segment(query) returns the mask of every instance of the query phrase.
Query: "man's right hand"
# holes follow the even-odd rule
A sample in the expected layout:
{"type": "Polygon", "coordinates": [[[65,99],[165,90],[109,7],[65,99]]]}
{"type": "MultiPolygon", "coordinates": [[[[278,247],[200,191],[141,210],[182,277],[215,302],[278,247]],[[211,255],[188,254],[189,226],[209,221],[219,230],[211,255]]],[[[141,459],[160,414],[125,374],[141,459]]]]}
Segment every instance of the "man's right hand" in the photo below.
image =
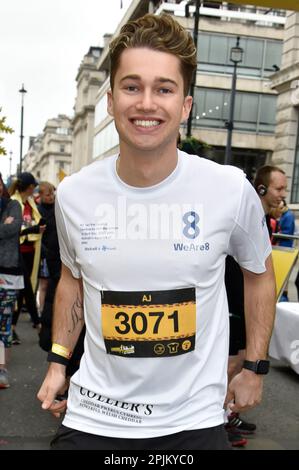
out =
{"type": "Polygon", "coordinates": [[[42,409],[50,411],[55,417],[59,418],[61,413],[62,413],[66,410],[67,400],[58,401],[56,398],[57,395],[63,393],[65,390],[66,383],[65,370],[65,366],[57,363],[50,363],[50,365],[45,379],[36,397],[42,402],[42,409]]]}

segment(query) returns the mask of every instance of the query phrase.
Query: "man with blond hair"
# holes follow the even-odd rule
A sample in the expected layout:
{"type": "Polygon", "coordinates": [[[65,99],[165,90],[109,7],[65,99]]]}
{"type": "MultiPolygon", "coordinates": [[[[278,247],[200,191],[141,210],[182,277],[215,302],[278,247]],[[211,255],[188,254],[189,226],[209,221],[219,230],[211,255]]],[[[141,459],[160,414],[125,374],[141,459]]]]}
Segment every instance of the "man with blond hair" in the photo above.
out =
{"type": "Polygon", "coordinates": [[[86,326],[85,347],[79,370],[71,379],[64,421],[52,443],[52,449],[156,450],[193,449],[227,449],[228,445],[225,433],[223,404],[226,393],[228,344],[228,312],[224,281],[225,258],[229,252],[237,258],[244,271],[248,327],[248,347],[244,367],[230,384],[230,399],[235,401],[233,408],[243,410],[260,403],[262,392],[262,374],[268,369],[267,352],[273,321],[275,301],[271,251],[267,232],[262,223],[263,211],[255,192],[239,169],[222,166],[177,150],[177,138],[181,122],[187,121],[193,102],[187,92],[198,60],[191,36],[170,16],[147,15],[124,25],[110,46],[110,90],[108,94],[108,112],[113,116],[120,141],[119,155],[96,162],[64,180],[58,188],[56,211],[62,263],[62,274],[56,298],[52,351],[49,355],[50,367],[38,395],[43,407],[58,416],[65,408],[67,402],[55,402],[56,395],[65,384],[65,369],[84,322],[86,326]],[[169,212],[169,217],[157,217],[159,207],[169,212]]]}

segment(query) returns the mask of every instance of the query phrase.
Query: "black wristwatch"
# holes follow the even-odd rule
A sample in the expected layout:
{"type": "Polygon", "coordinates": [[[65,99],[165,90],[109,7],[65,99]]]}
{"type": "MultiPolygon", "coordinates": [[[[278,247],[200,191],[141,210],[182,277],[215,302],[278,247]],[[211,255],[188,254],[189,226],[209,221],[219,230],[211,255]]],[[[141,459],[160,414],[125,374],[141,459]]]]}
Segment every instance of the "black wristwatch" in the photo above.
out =
{"type": "Polygon", "coordinates": [[[260,374],[264,375],[268,373],[269,371],[270,361],[266,360],[262,360],[252,361],[245,360],[243,364],[243,368],[250,370],[256,373],[256,374],[260,374]]]}

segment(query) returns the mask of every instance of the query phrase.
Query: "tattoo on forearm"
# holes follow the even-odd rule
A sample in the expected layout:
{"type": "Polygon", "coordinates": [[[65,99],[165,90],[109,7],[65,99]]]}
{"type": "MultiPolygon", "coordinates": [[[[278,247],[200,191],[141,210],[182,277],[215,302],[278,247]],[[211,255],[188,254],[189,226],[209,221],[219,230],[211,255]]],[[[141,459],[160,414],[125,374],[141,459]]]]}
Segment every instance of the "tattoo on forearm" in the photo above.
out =
{"type": "Polygon", "coordinates": [[[68,333],[72,334],[75,330],[78,324],[79,323],[84,321],[83,312],[83,304],[81,299],[79,295],[78,294],[76,300],[74,303],[71,309],[71,315],[72,325],[68,333]]]}

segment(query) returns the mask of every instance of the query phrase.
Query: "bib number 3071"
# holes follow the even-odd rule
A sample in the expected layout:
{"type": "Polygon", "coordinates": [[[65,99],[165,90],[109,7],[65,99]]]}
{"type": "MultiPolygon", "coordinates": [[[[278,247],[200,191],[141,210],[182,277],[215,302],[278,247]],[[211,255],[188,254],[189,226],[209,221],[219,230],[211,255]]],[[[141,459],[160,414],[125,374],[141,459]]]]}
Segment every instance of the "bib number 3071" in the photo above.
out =
{"type": "Polygon", "coordinates": [[[191,352],[195,348],[196,314],[195,288],[166,291],[128,292],[105,291],[101,293],[102,301],[102,329],[107,353],[127,357],[161,357],[174,356],[191,352]]]}

